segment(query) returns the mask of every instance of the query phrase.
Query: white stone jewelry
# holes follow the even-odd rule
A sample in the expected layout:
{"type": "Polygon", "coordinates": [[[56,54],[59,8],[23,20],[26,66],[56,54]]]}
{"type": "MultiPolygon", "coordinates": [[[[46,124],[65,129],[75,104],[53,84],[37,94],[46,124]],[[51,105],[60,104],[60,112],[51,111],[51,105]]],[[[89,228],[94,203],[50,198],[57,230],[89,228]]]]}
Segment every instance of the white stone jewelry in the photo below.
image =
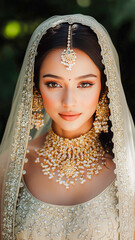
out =
{"type": "Polygon", "coordinates": [[[71,25],[69,25],[68,34],[67,49],[64,50],[61,55],[61,63],[67,66],[66,69],[70,70],[71,72],[72,67],[75,63],[76,59],[76,52],[75,54],[74,50],[70,49],[71,37],[71,25]]]}
{"type": "Polygon", "coordinates": [[[50,179],[57,175],[56,180],[59,184],[63,184],[68,189],[70,185],[75,183],[79,178],[81,184],[85,182],[87,178],[90,180],[93,174],[98,174],[102,168],[102,164],[105,165],[104,150],[99,139],[99,134],[96,133],[94,128],[91,128],[90,131],[81,136],[77,138],[71,139],[61,137],[54,133],[52,129],[50,129],[46,138],[44,145],[41,149],[35,151],[39,154],[34,163],[40,163],[42,168],[43,175],[49,175],[49,179],[50,179]]]}

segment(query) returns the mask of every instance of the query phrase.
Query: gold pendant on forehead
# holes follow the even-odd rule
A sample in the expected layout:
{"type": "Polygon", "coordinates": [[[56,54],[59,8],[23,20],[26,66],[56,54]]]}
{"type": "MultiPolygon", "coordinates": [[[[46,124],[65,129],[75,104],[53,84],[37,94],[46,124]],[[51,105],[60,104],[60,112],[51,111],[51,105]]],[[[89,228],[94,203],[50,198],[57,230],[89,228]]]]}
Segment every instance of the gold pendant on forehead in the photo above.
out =
{"type": "Polygon", "coordinates": [[[61,55],[61,63],[65,65],[66,67],[67,65],[66,69],[71,71],[74,64],[75,64],[76,58],[76,54],[73,49],[70,49],[71,41],[71,25],[69,25],[68,35],[67,48],[66,50],[65,48],[61,55]]]}

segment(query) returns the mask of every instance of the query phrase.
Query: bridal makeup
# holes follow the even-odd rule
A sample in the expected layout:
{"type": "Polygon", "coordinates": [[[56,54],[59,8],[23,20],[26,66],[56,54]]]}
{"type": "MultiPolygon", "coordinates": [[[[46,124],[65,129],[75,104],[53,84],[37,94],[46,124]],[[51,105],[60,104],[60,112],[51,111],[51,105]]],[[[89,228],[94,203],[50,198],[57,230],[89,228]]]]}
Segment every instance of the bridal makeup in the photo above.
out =
{"type": "Polygon", "coordinates": [[[61,136],[72,137],[76,137],[88,131],[92,127],[93,119],[93,115],[96,109],[98,102],[101,89],[101,74],[99,69],[86,53],[78,49],[75,49],[76,55],[77,56],[75,65],[73,67],[72,71],[68,71],[62,63],[61,65],[61,53],[64,49],[52,49],[47,55],[43,61],[41,65],[39,76],[39,86],[40,90],[43,100],[44,106],[46,111],[53,121],[53,127],[56,133],[61,136]]]}

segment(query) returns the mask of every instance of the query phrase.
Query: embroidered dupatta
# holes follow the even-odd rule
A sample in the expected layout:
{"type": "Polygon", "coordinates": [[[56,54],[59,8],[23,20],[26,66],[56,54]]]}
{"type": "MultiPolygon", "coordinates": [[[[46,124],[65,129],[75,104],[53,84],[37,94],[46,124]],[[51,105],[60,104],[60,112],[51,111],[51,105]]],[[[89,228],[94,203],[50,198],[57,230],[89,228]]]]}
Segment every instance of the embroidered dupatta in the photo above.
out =
{"type": "MultiPolygon", "coordinates": [[[[128,108],[121,81],[118,56],[116,51],[107,32],[102,25],[97,22],[94,18],[80,14],[72,14],[74,15],[55,16],[48,19],[39,25],[33,34],[30,40],[18,80],[15,92],[11,111],[1,146],[0,165],[0,184],[1,206],[0,212],[1,216],[1,240],[12,240],[15,238],[14,233],[15,214],[17,201],[25,156],[30,134],[30,130],[32,110],[33,86],[34,62],[39,42],[42,37],[50,27],[54,27],[61,23],[67,22],[71,24],[76,22],[88,26],[96,33],[101,50],[102,60],[105,67],[105,72],[107,80],[106,84],[108,87],[108,97],[110,101],[109,106],[111,115],[109,116],[112,123],[113,141],[114,145],[113,152],[115,156],[113,160],[116,165],[115,173],[117,178],[116,184],[117,186],[117,191],[118,203],[117,207],[119,211],[119,227],[118,232],[120,240],[134,240],[134,197],[135,187],[134,183],[135,173],[135,131],[131,115],[128,108]]],[[[41,131],[46,131],[50,125],[50,117],[41,131]]],[[[40,129],[39,132],[32,132],[33,137],[41,134],[40,129]]]]}

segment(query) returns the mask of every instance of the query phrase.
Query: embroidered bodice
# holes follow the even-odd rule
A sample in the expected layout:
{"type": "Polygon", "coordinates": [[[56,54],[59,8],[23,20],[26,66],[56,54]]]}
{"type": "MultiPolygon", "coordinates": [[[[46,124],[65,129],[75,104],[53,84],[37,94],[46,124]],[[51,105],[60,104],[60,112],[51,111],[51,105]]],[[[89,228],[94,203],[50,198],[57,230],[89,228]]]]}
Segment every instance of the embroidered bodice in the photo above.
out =
{"type": "Polygon", "coordinates": [[[16,211],[15,226],[15,239],[18,240],[69,240],[83,240],[87,239],[92,240],[119,240],[118,231],[118,222],[117,220],[118,216],[117,203],[115,179],[107,188],[98,195],[92,199],[86,202],[80,204],[69,206],[65,206],[49,204],[41,201],[34,197],[30,192],[24,182],[19,195],[17,207],[16,211]]]}

